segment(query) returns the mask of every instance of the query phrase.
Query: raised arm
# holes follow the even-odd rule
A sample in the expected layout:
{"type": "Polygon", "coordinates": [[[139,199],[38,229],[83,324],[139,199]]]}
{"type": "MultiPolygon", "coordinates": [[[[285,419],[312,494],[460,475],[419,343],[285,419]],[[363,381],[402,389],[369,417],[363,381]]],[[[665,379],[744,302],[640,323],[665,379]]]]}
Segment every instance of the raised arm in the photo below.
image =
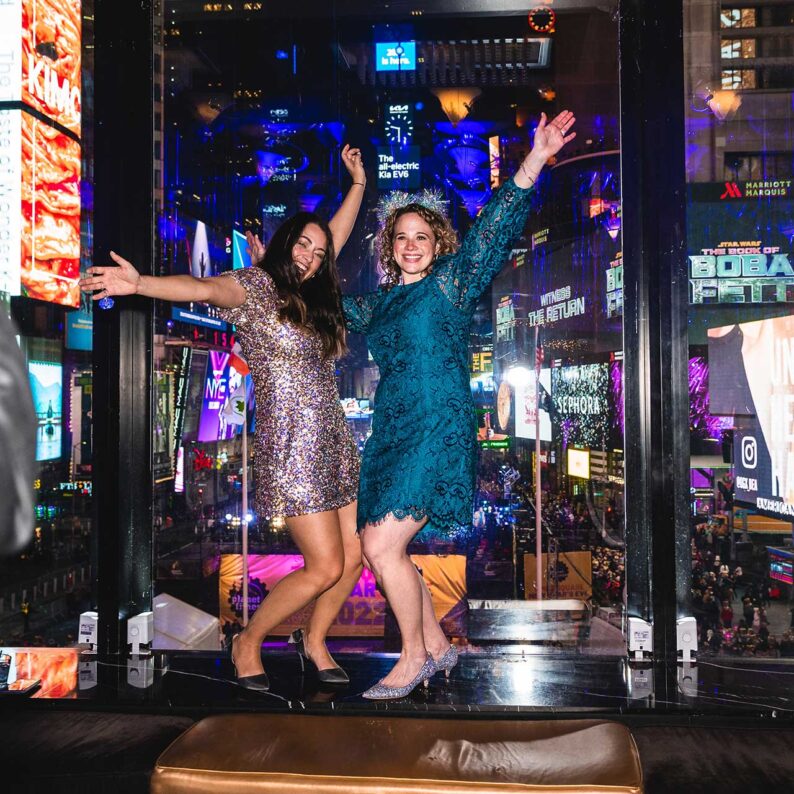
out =
{"type": "Polygon", "coordinates": [[[514,176],[498,189],[482,210],[467,233],[458,252],[434,265],[434,272],[441,288],[453,304],[462,310],[473,311],[481,296],[505,264],[512,248],[522,232],[529,212],[531,191],[545,163],[561,149],[563,145],[575,137],[575,133],[567,134],[575,120],[572,113],[564,111],[549,123],[543,113],[535,133],[532,149],[514,176]]]}
{"type": "Polygon", "coordinates": [[[117,266],[108,266],[92,267],[87,270],[87,276],[80,281],[81,290],[89,292],[94,290],[93,301],[104,297],[136,294],[152,298],[174,302],[204,302],[223,308],[235,308],[240,306],[246,301],[246,289],[234,279],[223,276],[197,278],[190,275],[183,275],[158,277],[141,275],[130,262],[111,251],[110,256],[117,266]]]}
{"type": "Polygon", "coordinates": [[[542,113],[534,135],[532,148],[513,177],[513,181],[519,188],[526,189],[533,186],[537,180],[542,169],[549,159],[560,151],[562,147],[576,137],[576,132],[567,134],[575,122],[574,114],[566,110],[557,115],[551,122],[547,122],[546,114],[542,113]]]}
{"type": "Polygon", "coordinates": [[[362,202],[366,185],[366,174],[359,149],[352,149],[346,144],[341,153],[342,160],[352,180],[351,186],[338,210],[328,223],[332,233],[335,251],[338,254],[347,241],[351,233],[362,202]]]}

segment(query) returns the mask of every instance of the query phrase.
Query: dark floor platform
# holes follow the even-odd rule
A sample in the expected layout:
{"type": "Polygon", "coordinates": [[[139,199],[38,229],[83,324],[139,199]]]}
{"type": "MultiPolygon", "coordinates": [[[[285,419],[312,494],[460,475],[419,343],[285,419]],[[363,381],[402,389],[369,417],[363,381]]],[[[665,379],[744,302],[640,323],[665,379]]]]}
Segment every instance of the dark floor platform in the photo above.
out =
{"type": "MultiPolygon", "coordinates": [[[[322,685],[310,671],[303,674],[297,653],[284,643],[273,643],[263,651],[263,662],[271,680],[271,691],[260,694],[238,686],[228,654],[220,651],[159,651],[141,656],[101,658],[76,649],[19,649],[20,654],[33,656],[43,685],[29,701],[31,708],[53,707],[67,699],[76,699],[75,706],[145,708],[153,712],[203,715],[227,710],[328,711],[354,713],[392,712],[453,714],[466,713],[493,716],[518,713],[579,715],[584,712],[627,714],[662,712],[685,714],[737,714],[794,721],[794,663],[787,659],[703,657],[695,665],[670,665],[628,662],[624,655],[589,654],[582,651],[520,643],[459,646],[460,661],[448,680],[440,673],[433,677],[427,689],[420,687],[404,699],[389,702],[363,700],[362,693],[390,670],[398,655],[393,653],[356,653],[334,648],[335,658],[350,673],[350,684],[343,686],[322,685]]],[[[4,704],[21,698],[6,696],[0,700],[4,704]]]]}
{"type": "Polygon", "coordinates": [[[273,683],[271,693],[254,693],[237,686],[227,654],[216,652],[156,652],[148,656],[101,660],[72,649],[42,649],[58,660],[58,675],[45,682],[37,698],[7,697],[0,699],[0,721],[5,739],[0,745],[0,757],[11,792],[146,792],[148,777],[160,752],[186,727],[212,714],[263,712],[357,715],[389,714],[410,720],[414,716],[487,720],[596,718],[621,721],[632,729],[639,747],[648,793],[682,791],[706,794],[790,791],[794,772],[794,666],[784,660],[705,658],[696,666],[629,665],[624,656],[595,656],[514,644],[462,649],[460,662],[449,680],[436,675],[427,691],[421,689],[403,700],[384,703],[365,701],[360,693],[389,670],[397,657],[393,654],[337,653],[337,660],[351,673],[348,687],[322,687],[313,675],[302,675],[297,656],[282,646],[267,649],[263,658],[273,683]]]}

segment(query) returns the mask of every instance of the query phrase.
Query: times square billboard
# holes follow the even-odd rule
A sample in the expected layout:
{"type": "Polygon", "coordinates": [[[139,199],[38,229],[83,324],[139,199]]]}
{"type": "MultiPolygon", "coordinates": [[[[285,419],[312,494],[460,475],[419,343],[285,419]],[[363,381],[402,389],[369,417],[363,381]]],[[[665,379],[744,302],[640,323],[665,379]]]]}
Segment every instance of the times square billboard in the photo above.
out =
{"type": "Polygon", "coordinates": [[[733,429],[733,458],[736,501],[768,516],[790,520],[794,514],[794,250],[794,182],[790,179],[764,179],[742,182],[697,183],[689,186],[688,227],[688,269],[691,318],[706,330],[709,368],[709,411],[713,415],[727,418],[733,429]]]}
{"type": "Polygon", "coordinates": [[[530,216],[522,240],[493,284],[493,346],[496,430],[518,439],[535,440],[536,404],[539,409],[541,442],[601,450],[622,449],[622,380],[623,264],[620,232],[621,216],[619,200],[608,184],[616,180],[618,159],[607,154],[557,168],[548,185],[542,185],[538,206],[530,216]],[[544,350],[538,390],[535,373],[535,337],[544,350]],[[591,185],[601,186],[601,195],[590,189],[591,185]]]}
{"type": "Polygon", "coordinates": [[[0,4],[0,194],[4,210],[0,215],[0,291],[13,295],[21,295],[73,307],[79,307],[81,133],[81,2],[77,0],[13,0],[0,4]]]}

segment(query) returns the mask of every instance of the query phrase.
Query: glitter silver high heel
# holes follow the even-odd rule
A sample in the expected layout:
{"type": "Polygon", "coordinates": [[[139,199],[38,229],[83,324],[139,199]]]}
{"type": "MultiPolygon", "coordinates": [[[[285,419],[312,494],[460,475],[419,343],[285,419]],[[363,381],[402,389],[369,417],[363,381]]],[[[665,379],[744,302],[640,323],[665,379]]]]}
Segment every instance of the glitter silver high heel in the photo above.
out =
{"type": "Polygon", "coordinates": [[[449,648],[445,652],[440,658],[433,661],[437,672],[443,670],[447,679],[449,678],[452,670],[457,664],[459,660],[459,655],[457,649],[454,645],[450,644],[449,648]]]}
{"type": "Polygon", "coordinates": [[[392,687],[382,684],[382,679],[363,693],[361,696],[367,699],[378,700],[396,699],[405,697],[409,694],[422,682],[427,688],[429,679],[436,671],[436,665],[429,653],[425,662],[415,678],[409,684],[398,687],[392,687]]]}

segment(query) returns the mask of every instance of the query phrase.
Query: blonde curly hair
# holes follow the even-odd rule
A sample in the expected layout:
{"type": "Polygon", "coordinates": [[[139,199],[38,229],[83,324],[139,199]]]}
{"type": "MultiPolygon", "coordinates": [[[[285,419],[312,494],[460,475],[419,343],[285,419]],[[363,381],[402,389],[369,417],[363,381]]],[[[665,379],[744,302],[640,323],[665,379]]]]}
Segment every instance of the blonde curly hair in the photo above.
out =
{"type": "MultiPolygon", "coordinates": [[[[404,215],[412,213],[419,215],[431,228],[432,233],[438,246],[437,257],[456,252],[460,244],[457,233],[446,216],[429,209],[419,203],[410,203],[396,210],[389,215],[381,229],[378,233],[377,244],[379,255],[379,269],[382,275],[381,284],[388,290],[401,282],[401,271],[394,257],[393,251],[394,245],[394,230],[397,220],[404,215]]],[[[425,274],[432,271],[432,264],[425,274]]]]}

